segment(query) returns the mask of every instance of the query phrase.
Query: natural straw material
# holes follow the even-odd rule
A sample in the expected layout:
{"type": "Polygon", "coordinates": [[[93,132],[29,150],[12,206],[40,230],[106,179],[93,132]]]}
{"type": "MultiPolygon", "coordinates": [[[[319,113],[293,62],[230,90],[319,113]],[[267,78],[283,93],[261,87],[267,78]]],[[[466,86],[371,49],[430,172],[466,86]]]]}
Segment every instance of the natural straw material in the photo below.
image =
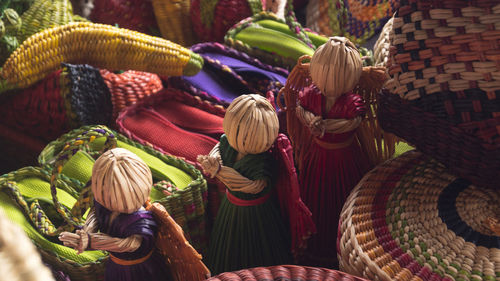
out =
{"type": "Polygon", "coordinates": [[[194,75],[202,68],[203,60],[197,55],[179,45],[163,39],[128,30],[100,24],[79,22],[44,30],[29,38],[12,54],[4,65],[1,74],[8,82],[22,88],[26,87],[40,80],[49,73],[58,69],[62,62],[75,63],[87,63],[97,67],[113,70],[128,69],[151,72],[166,76],[173,75],[194,75]],[[81,43],[75,45],[75,40],[81,43]]]}
{"type": "Polygon", "coordinates": [[[93,167],[91,185],[94,199],[109,210],[116,212],[125,213],[129,214],[138,210],[148,200],[151,189],[153,183],[150,168],[138,156],[127,150],[122,148],[114,148],[101,155],[96,161],[93,167]]]}
{"type": "Polygon", "coordinates": [[[498,128],[500,128],[500,85],[499,26],[497,20],[500,16],[500,5],[498,1],[404,0],[394,19],[390,40],[390,59],[388,63],[388,71],[390,78],[386,86],[395,97],[383,96],[384,102],[379,108],[383,110],[383,127],[414,144],[418,149],[442,162],[454,172],[478,185],[487,185],[495,189],[500,176],[500,136],[498,128]]]}
{"type": "Polygon", "coordinates": [[[496,280],[500,272],[500,251],[499,247],[500,239],[484,223],[490,217],[498,218],[500,211],[498,203],[500,191],[473,186],[467,181],[451,175],[440,163],[414,150],[380,165],[366,175],[352,192],[343,208],[339,233],[343,233],[340,242],[340,269],[345,271],[374,281],[433,280],[449,281],[454,280],[496,280]]]}
{"type": "Polygon", "coordinates": [[[19,227],[12,222],[10,220],[3,210],[0,209],[0,264],[1,280],[18,281],[53,281],[54,279],[49,269],[43,265],[39,254],[31,241],[19,227]]]}
{"type": "Polygon", "coordinates": [[[261,96],[252,94],[253,95],[246,95],[236,98],[226,111],[223,123],[224,132],[228,138],[229,144],[240,153],[247,154],[257,154],[268,150],[274,142],[278,136],[279,124],[275,110],[269,102],[261,96]]]}
{"type": "Polygon", "coordinates": [[[375,66],[387,66],[390,54],[389,55],[390,43],[390,32],[392,31],[394,18],[391,18],[384,26],[374,46],[374,54],[375,66]]]}
{"type": "Polygon", "coordinates": [[[207,281],[234,281],[253,280],[257,281],[274,280],[295,280],[300,281],[304,280],[331,281],[366,281],[366,280],[343,272],[324,268],[289,265],[278,265],[280,266],[263,267],[259,267],[231,272],[225,272],[211,278],[207,281]]]}
{"type": "Polygon", "coordinates": [[[163,38],[170,40],[178,44],[188,47],[195,43],[194,33],[191,25],[190,12],[191,0],[152,0],[152,3],[157,23],[163,38]]]}

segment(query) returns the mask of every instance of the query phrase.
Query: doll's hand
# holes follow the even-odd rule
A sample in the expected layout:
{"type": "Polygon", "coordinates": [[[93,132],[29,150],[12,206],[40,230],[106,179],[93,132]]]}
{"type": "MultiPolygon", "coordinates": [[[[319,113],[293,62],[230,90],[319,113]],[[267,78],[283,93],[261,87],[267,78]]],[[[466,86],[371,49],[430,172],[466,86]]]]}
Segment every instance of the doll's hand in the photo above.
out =
{"type": "Polygon", "coordinates": [[[80,237],[78,234],[67,232],[61,232],[63,233],[59,234],[59,240],[62,241],[64,246],[69,247],[76,249],[78,246],[79,241],[80,237]]]}
{"type": "Polygon", "coordinates": [[[207,174],[212,178],[214,178],[219,171],[221,166],[219,158],[214,157],[206,155],[199,155],[197,158],[198,163],[200,164],[204,172],[207,174]]]}
{"type": "Polygon", "coordinates": [[[86,231],[82,230],[77,230],[76,233],[79,237],[78,245],[76,249],[77,250],[79,254],[85,251],[88,247],[90,243],[89,238],[90,240],[90,238],[86,231]]]}

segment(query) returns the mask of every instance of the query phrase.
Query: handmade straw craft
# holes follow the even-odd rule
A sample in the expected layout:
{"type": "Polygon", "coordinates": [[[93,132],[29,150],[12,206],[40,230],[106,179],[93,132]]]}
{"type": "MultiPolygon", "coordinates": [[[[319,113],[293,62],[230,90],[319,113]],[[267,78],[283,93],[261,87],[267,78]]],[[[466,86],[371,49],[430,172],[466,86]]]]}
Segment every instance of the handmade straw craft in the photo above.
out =
{"type": "Polygon", "coordinates": [[[278,265],[280,266],[260,267],[254,268],[222,273],[206,280],[211,281],[220,281],[231,280],[235,281],[250,280],[262,281],[267,280],[316,280],[321,281],[325,280],[336,281],[366,281],[366,280],[340,271],[323,268],[292,265],[278,265]]]}
{"type": "Polygon", "coordinates": [[[500,128],[500,110],[498,97],[500,93],[499,62],[499,26],[496,22],[500,15],[500,4],[496,1],[431,1],[401,0],[401,7],[394,18],[392,31],[388,72],[392,78],[387,83],[388,90],[380,95],[379,115],[383,128],[416,145],[419,150],[434,157],[443,163],[455,173],[477,184],[496,188],[500,177],[500,141],[498,128],[500,128]]]}
{"type": "Polygon", "coordinates": [[[78,22],[52,28],[39,32],[28,39],[14,52],[3,66],[1,74],[8,82],[22,88],[27,87],[40,80],[49,73],[58,69],[62,62],[73,63],[87,63],[94,66],[112,70],[131,69],[150,72],[165,76],[174,75],[194,75],[201,69],[203,62],[200,56],[179,45],[163,39],[128,30],[100,24],[82,22],[78,22]],[[77,40],[82,44],[73,44],[77,40]]]}
{"type": "Polygon", "coordinates": [[[376,66],[387,66],[389,58],[390,40],[390,33],[393,27],[393,18],[390,18],[384,26],[374,46],[374,58],[375,62],[374,62],[376,66]]]}
{"type": "Polygon", "coordinates": [[[34,280],[43,281],[53,281],[54,279],[49,269],[43,265],[39,254],[32,243],[21,229],[10,220],[8,215],[4,210],[0,209],[0,267],[0,271],[2,274],[2,280],[19,281],[30,281],[34,280]]]}
{"type": "Polygon", "coordinates": [[[339,240],[340,250],[340,269],[352,274],[364,277],[371,280],[447,280],[496,280],[500,272],[500,237],[495,234],[486,223],[490,218],[498,220],[500,213],[498,202],[500,195],[500,191],[473,186],[468,181],[451,175],[447,169],[437,161],[418,152],[411,151],[380,165],[366,175],[352,192],[343,208],[339,230],[343,237],[339,240]]]}

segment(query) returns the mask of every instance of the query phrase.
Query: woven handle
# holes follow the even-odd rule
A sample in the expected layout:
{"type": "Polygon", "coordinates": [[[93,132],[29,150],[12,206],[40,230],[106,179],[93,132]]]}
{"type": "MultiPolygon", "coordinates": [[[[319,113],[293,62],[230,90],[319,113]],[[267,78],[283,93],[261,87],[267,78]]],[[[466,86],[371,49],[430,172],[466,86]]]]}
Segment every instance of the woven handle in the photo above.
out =
{"type": "Polygon", "coordinates": [[[65,163],[83,147],[88,147],[89,143],[93,142],[98,137],[107,137],[103,148],[100,152],[99,155],[108,150],[109,149],[116,147],[117,143],[115,136],[110,130],[103,126],[96,126],[96,127],[84,132],[78,137],[66,144],[56,157],[51,179],[51,190],[54,206],[68,224],[68,225],[61,227],[60,231],[64,229],[65,230],[75,228],[79,228],[82,219],[81,217],[85,211],[92,205],[90,185],[86,186],[82,191],[77,201],[71,211],[60,203],[57,196],[56,181],[60,174],[65,163]]]}
{"type": "Polygon", "coordinates": [[[302,26],[298,21],[295,15],[293,5],[293,0],[288,0],[286,5],[285,16],[285,20],[287,24],[292,31],[296,33],[298,39],[302,41],[313,50],[316,50],[316,47],[312,42],[309,37],[306,33],[302,26]]]}

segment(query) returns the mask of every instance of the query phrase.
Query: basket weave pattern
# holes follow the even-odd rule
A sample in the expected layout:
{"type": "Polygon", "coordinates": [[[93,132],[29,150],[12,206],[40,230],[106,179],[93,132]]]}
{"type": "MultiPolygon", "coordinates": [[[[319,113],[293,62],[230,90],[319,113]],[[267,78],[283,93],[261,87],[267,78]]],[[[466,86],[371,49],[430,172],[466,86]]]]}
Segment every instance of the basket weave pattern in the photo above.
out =
{"type": "Polygon", "coordinates": [[[487,217],[498,217],[500,211],[496,202],[500,195],[499,191],[477,188],[466,181],[450,175],[442,165],[416,151],[412,151],[379,166],[366,175],[351,194],[343,208],[340,230],[342,237],[340,241],[341,255],[340,268],[348,272],[373,280],[494,280],[500,272],[500,251],[499,246],[500,238],[482,226],[487,217]]]}

